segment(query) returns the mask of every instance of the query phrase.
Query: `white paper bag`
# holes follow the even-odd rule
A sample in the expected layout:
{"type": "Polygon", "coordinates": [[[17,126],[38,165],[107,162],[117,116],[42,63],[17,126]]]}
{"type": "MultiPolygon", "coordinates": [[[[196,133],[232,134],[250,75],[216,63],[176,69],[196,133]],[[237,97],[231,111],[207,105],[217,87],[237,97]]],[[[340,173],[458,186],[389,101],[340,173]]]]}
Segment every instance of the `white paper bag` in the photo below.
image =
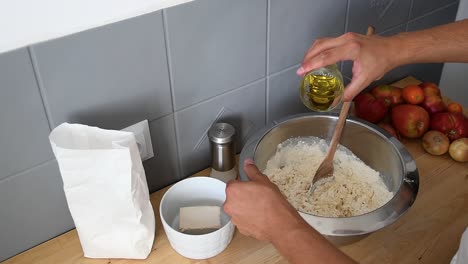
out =
{"type": "Polygon", "coordinates": [[[52,148],[59,166],[64,185],[64,189],[69,208],[75,224],[84,253],[84,257],[97,258],[120,258],[143,259],[149,255],[153,244],[155,229],[155,221],[153,209],[149,199],[149,194],[145,174],[133,133],[121,131],[107,130],[84,125],[64,123],[54,129],[49,136],[52,148]]]}

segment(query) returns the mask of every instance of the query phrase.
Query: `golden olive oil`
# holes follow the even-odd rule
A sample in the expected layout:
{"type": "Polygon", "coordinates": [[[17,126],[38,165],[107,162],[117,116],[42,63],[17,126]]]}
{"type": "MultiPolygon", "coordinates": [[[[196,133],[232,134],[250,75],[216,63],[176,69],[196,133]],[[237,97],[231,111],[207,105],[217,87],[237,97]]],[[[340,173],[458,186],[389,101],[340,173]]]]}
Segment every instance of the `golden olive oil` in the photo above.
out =
{"type": "Polygon", "coordinates": [[[306,106],[312,110],[317,111],[328,111],[334,108],[339,104],[343,90],[344,89],[342,79],[337,75],[320,72],[318,73],[311,72],[305,76],[301,84],[300,92],[302,101],[306,106]]]}

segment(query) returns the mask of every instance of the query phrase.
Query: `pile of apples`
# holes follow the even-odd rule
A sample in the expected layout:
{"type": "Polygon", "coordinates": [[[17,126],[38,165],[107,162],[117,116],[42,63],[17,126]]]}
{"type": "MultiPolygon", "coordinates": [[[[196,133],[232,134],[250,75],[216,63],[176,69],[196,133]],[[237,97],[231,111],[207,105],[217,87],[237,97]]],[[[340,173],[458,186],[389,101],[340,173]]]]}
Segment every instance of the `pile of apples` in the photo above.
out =
{"type": "Polygon", "coordinates": [[[355,113],[358,117],[378,125],[386,130],[396,138],[404,137],[409,138],[422,138],[422,146],[429,153],[435,155],[442,155],[448,152],[453,159],[460,162],[468,162],[468,118],[463,115],[463,108],[460,104],[453,102],[446,105],[443,100],[440,89],[436,84],[429,82],[424,82],[418,85],[409,85],[403,88],[400,88],[389,85],[380,85],[371,89],[370,91],[360,93],[354,100],[355,106],[355,113]]]}

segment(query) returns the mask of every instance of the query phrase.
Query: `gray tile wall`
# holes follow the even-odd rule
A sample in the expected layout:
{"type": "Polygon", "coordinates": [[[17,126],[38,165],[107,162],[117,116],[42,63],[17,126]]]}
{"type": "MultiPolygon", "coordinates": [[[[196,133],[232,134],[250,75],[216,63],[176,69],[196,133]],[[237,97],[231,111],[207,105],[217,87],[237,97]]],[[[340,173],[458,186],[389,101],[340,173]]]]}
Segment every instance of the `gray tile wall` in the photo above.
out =
{"type": "MultiPolygon", "coordinates": [[[[62,122],[76,122],[111,129],[120,129],[144,119],[149,119],[155,157],[144,163],[150,190],[155,191],[208,166],[210,162],[209,143],[206,137],[207,130],[212,123],[222,121],[233,123],[238,132],[238,152],[249,135],[269,122],[288,115],[306,111],[297,96],[299,80],[295,73],[304,53],[315,38],[323,36],[337,36],[347,31],[363,32],[368,24],[374,24],[381,35],[421,29],[454,20],[458,4],[456,0],[435,1],[405,0],[346,1],[334,0],[286,0],[198,0],[193,2],[55,40],[0,54],[0,261],[5,259],[70,229],[74,226],[65,201],[59,172],[51,151],[47,137],[51,130],[62,122]]],[[[394,70],[385,77],[385,81],[392,81],[410,75],[438,83],[442,65],[412,65],[394,70]]],[[[343,72],[347,80],[351,76],[350,63],[343,63],[343,72]]]]}

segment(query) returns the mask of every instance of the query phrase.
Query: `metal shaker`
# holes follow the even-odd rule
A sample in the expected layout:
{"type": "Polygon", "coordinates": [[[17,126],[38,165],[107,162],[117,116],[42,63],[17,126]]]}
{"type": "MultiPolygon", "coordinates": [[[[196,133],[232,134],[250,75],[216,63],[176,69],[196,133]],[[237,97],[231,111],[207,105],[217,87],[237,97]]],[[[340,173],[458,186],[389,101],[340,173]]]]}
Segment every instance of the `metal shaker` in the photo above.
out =
{"type": "Polygon", "coordinates": [[[208,137],[210,141],[211,147],[212,159],[212,163],[211,167],[215,170],[221,172],[229,171],[233,169],[235,165],[235,147],[234,140],[235,130],[233,126],[227,123],[217,123],[212,126],[208,132],[208,137]]]}

